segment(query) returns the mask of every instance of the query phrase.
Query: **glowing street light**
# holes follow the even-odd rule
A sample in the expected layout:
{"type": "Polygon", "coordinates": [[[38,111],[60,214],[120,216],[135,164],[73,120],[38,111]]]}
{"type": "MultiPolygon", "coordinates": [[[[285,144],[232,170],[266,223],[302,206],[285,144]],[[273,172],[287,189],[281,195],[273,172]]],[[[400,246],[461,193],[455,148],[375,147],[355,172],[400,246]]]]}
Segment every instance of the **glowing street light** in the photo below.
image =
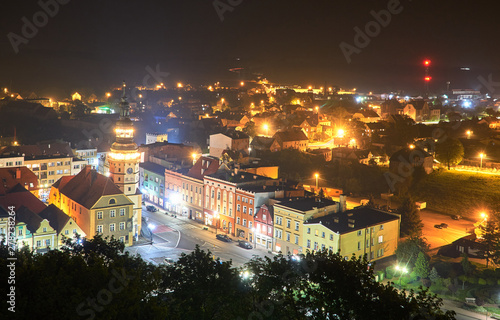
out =
{"type": "Polygon", "coordinates": [[[415,147],[415,145],[411,144],[409,146],[410,149],[414,149],[415,147]]]}
{"type": "Polygon", "coordinates": [[[107,98],[111,97],[111,93],[107,92],[106,95],[106,97],[109,97],[107,98]]]}
{"type": "Polygon", "coordinates": [[[482,169],[483,156],[484,157],[485,157],[484,153],[480,153],[479,157],[480,155],[480,169],[482,169]]]}
{"type": "Polygon", "coordinates": [[[246,84],[242,81],[241,83],[240,81],[240,85],[243,86],[246,84]]]}
{"type": "Polygon", "coordinates": [[[316,185],[316,191],[317,193],[318,186],[318,182],[319,174],[317,173],[315,173],[316,185]]]}
{"type": "Polygon", "coordinates": [[[265,131],[266,129],[266,136],[268,136],[268,132],[269,126],[268,124],[264,124],[263,127],[265,131]]]}
{"type": "Polygon", "coordinates": [[[400,267],[398,264],[396,267],[397,272],[398,271],[400,271],[399,284],[400,288],[401,286],[401,278],[403,275],[404,274],[408,272],[408,271],[406,267],[400,267]]]}
{"type": "Polygon", "coordinates": [[[196,153],[192,153],[193,162],[193,166],[196,162],[197,153],[196,155],[196,153]]]}
{"type": "Polygon", "coordinates": [[[431,61],[427,59],[423,61],[425,62],[424,63],[423,62],[424,66],[428,67],[429,65],[430,67],[431,61]]]}
{"type": "Polygon", "coordinates": [[[466,132],[467,136],[467,139],[470,139],[470,137],[473,132],[471,130],[467,130],[466,132]]]}
{"type": "Polygon", "coordinates": [[[337,132],[337,136],[341,138],[343,138],[345,133],[344,129],[338,129],[337,132]]]}

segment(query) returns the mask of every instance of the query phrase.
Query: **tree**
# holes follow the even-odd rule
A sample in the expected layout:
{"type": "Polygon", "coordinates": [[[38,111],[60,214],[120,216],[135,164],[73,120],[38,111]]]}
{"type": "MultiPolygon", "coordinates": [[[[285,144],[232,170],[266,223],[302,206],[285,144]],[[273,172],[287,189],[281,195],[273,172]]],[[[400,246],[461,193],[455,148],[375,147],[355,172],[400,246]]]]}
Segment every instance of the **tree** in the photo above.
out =
{"type": "Polygon", "coordinates": [[[422,233],[423,224],[420,218],[420,215],[414,201],[410,196],[406,196],[402,201],[401,206],[397,209],[397,213],[401,216],[401,236],[415,236],[419,237],[422,233]]]}
{"type": "Polygon", "coordinates": [[[406,264],[410,267],[413,267],[415,261],[420,253],[426,253],[429,249],[429,245],[424,238],[415,236],[414,236],[400,242],[396,251],[396,255],[399,261],[406,264]]]}
{"type": "Polygon", "coordinates": [[[463,253],[462,256],[461,264],[464,274],[467,276],[471,275],[473,270],[473,266],[470,261],[469,262],[468,255],[465,253],[463,253]]]}
{"type": "Polygon", "coordinates": [[[435,267],[433,267],[430,272],[429,275],[429,279],[433,282],[435,282],[440,279],[440,277],[435,267]]]}
{"type": "Polygon", "coordinates": [[[423,279],[428,277],[430,273],[429,263],[426,257],[422,251],[418,255],[415,265],[415,271],[417,275],[418,276],[423,279]]]}
{"type": "Polygon", "coordinates": [[[477,241],[481,244],[481,247],[478,251],[478,255],[485,259],[486,259],[486,268],[491,260],[495,263],[500,263],[500,213],[494,214],[485,221],[478,226],[479,231],[478,233],[480,236],[477,241]]]}
{"type": "Polygon", "coordinates": [[[245,133],[249,136],[253,138],[256,134],[256,127],[254,122],[252,121],[248,121],[250,122],[247,122],[242,130],[245,133]]]}
{"type": "Polygon", "coordinates": [[[436,159],[441,162],[446,164],[450,171],[450,166],[459,164],[462,160],[464,155],[464,149],[462,143],[456,139],[448,138],[442,142],[436,144],[435,151],[436,155],[436,159]]]}

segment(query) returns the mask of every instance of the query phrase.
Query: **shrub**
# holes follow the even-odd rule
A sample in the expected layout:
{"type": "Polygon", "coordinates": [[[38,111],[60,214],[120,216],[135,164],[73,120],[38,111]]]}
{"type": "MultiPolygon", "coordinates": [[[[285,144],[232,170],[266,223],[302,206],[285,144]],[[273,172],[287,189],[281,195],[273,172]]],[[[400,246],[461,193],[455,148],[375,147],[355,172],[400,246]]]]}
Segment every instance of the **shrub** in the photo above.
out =
{"type": "Polygon", "coordinates": [[[491,278],[487,278],[489,279],[486,279],[488,285],[492,286],[496,284],[497,282],[497,280],[491,278]]]}
{"type": "Polygon", "coordinates": [[[485,279],[481,278],[478,279],[478,284],[481,285],[486,285],[487,283],[485,279]]]}
{"type": "Polygon", "coordinates": [[[423,280],[422,278],[422,282],[423,286],[427,287],[428,289],[431,285],[433,283],[428,279],[424,278],[423,280]]]}
{"type": "Polygon", "coordinates": [[[472,284],[477,284],[477,280],[478,281],[476,277],[470,276],[468,277],[467,278],[467,282],[468,282],[472,284]]]}
{"type": "Polygon", "coordinates": [[[479,305],[479,307],[484,305],[484,303],[485,303],[483,298],[479,297],[477,298],[476,298],[475,302],[478,307],[479,305]]]}
{"type": "Polygon", "coordinates": [[[447,287],[452,284],[452,282],[450,278],[447,278],[443,279],[443,284],[446,288],[447,287]]]}
{"type": "Polygon", "coordinates": [[[414,282],[418,280],[418,277],[415,271],[412,271],[409,276],[410,280],[410,282],[414,282]]]}
{"type": "Polygon", "coordinates": [[[499,280],[498,278],[497,283],[500,287],[500,279],[499,280]]]}
{"type": "Polygon", "coordinates": [[[386,268],[386,279],[392,279],[394,276],[394,270],[393,266],[390,266],[386,268]]]}

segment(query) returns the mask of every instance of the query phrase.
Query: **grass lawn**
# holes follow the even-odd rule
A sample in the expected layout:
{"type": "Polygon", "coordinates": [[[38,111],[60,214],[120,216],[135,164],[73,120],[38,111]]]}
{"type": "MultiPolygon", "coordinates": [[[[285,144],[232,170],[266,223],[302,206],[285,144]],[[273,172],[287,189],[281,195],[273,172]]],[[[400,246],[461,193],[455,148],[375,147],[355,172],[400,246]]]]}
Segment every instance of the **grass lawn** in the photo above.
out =
{"type": "Polygon", "coordinates": [[[412,186],[412,194],[416,200],[426,202],[429,209],[452,215],[457,214],[476,219],[479,210],[496,209],[500,203],[500,176],[486,175],[445,170],[443,171],[437,171],[427,176],[412,186]]]}

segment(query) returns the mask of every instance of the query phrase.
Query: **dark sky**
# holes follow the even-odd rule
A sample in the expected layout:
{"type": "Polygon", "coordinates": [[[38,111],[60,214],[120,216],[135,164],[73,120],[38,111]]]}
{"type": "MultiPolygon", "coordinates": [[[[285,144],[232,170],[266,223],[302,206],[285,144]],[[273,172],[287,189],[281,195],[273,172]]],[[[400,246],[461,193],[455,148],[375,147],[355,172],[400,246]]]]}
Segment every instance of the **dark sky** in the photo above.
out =
{"type": "Polygon", "coordinates": [[[354,45],[355,27],[363,28],[374,19],[370,12],[384,10],[392,1],[218,0],[222,3],[242,3],[224,13],[224,21],[220,20],[212,0],[152,0],[136,1],[70,0],[58,10],[27,44],[20,44],[16,55],[7,35],[12,32],[22,37],[23,17],[30,19],[42,9],[36,0],[6,2],[2,8],[0,48],[0,86],[7,86],[21,92],[34,91],[39,94],[64,94],[84,88],[96,89],[98,94],[118,85],[124,79],[131,84],[140,85],[147,74],[146,68],[159,66],[160,70],[170,74],[164,81],[170,84],[180,81],[198,84],[218,81],[235,80],[235,74],[227,71],[233,67],[244,67],[263,74],[272,82],[321,86],[325,84],[359,88],[363,90],[407,90],[411,93],[421,91],[424,72],[421,64],[424,58],[431,58],[432,89],[445,89],[448,80],[454,88],[480,88],[479,75],[487,79],[490,74],[500,81],[500,61],[498,33],[500,25],[495,1],[400,1],[401,12],[392,16],[389,24],[380,31],[360,53],[352,55],[350,65],[346,60],[339,46],[343,42],[354,45]],[[460,71],[460,67],[470,67],[471,72],[460,71]]]}

